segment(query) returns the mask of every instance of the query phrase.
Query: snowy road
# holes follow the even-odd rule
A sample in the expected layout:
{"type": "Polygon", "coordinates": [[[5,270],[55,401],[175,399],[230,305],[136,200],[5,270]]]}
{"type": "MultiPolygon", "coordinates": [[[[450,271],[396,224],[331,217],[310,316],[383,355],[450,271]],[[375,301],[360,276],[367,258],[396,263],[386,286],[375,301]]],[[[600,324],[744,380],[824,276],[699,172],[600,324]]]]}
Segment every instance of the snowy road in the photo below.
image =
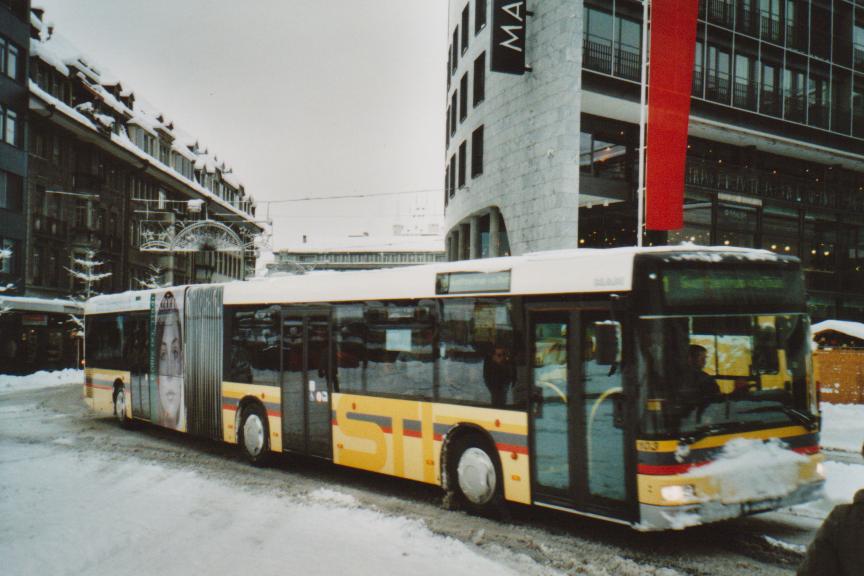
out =
{"type": "Polygon", "coordinates": [[[673,533],[643,534],[609,524],[518,507],[510,523],[495,522],[440,508],[440,492],[429,487],[287,457],[274,468],[259,471],[245,464],[230,446],[197,440],[142,425],[133,431],[120,430],[112,420],[92,416],[80,401],[80,386],[69,386],[0,392],[0,551],[4,574],[236,574],[333,574],[337,571],[352,574],[408,573],[417,576],[437,574],[655,574],[669,576],[676,574],[791,574],[805,544],[819,524],[820,509],[776,513],[673,533]]]}

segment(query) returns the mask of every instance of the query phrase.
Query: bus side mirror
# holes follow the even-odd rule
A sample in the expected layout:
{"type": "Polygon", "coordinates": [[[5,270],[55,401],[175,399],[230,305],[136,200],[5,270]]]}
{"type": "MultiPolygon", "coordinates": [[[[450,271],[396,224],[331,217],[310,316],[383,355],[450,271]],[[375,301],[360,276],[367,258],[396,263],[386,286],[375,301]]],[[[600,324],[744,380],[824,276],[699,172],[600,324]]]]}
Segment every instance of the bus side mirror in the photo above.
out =
{"type": "Polygon", "coordinates": [[[621,324],[616,321],[603,321],[594,323],[595,339],[595,352],[594,359],[598,365],[612,366],[621,362],[621,324]]]}

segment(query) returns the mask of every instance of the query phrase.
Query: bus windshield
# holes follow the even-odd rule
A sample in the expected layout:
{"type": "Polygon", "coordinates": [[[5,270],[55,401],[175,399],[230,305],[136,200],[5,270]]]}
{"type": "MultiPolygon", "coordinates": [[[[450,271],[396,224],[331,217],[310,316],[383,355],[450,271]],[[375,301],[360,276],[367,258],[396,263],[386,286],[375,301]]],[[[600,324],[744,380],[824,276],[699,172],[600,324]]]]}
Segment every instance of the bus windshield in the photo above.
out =
{"type": "Polygon", "coordinates": [[[638,323],[640,369],[646,386],[643,391],[642,432],[654,435],[702,436],[739,430],[800,424],[811,428],[816,417],[808,411],[809,347],[809,319],[803,314],[784,315],[682,315],[641,317],[638,323]]]}

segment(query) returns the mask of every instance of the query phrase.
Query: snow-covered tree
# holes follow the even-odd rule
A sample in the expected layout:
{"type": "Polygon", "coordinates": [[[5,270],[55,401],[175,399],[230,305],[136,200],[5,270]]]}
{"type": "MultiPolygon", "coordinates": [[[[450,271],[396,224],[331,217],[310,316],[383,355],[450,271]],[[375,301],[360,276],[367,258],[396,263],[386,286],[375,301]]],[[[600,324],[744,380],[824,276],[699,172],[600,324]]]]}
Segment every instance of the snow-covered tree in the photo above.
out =
{"type": "MultiPolygon", "coordinates": [[[[9,248],[2,248],[0,251],[0,267],[2,267],[4,261],[11,260],[12,256],[12,250],[9,248]]],[[[0,283],[0,293],[2,293],[12,289],[15,287],[14,283],[9,283],[4,285],[0,283]]]]}
{"type": "Polygon", "coordinates": [[[73,257],[72,262],[72,268],[66,268],[74,280],[81,283],[82,287],[81,291],[77,293],[78,298],[82,300],[86,300],[98,294],[95,288],[96,283],[111,276],[112,272],[100,272],[99,268],[104,265],[104,261],[96,260],[94,251],[88,250],[83,258],[73,257]]]}
{"type": "Polygon", "coordinates": [[[148,265],[148,273],[147,277],[143,279],[137,277],[136,280],[143,289],[152,289],[165,288],[172,285],[164,280],[164,274],[165,270],[160,266],[155,264],[148,265]]]}

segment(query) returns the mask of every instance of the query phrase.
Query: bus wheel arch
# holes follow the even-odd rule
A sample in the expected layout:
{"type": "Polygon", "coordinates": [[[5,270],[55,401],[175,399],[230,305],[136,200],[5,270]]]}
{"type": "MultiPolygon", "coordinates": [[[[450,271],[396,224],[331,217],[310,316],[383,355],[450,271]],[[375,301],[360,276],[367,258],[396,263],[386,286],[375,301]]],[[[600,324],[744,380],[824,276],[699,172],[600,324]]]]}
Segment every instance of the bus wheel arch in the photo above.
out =
{"type": "Polygon", "coordinates": [[[445,491],[445,504],[455,503],[472,513],[487,516],[498,516],[504,513],[502,462],[489,431],[472,424],[458,424],[448,431],[443,443],[441,457],[442,486],[445,491]]]}
{"type": "Polygon", "coordinates": [[[247,397],[240,401],[236,414],[235,427],[237,438],[237,442],[246,459],[255,466],[263,466],[268,463],[270,456],[269,424],[265,407],[257,398],[247,397]]]}

